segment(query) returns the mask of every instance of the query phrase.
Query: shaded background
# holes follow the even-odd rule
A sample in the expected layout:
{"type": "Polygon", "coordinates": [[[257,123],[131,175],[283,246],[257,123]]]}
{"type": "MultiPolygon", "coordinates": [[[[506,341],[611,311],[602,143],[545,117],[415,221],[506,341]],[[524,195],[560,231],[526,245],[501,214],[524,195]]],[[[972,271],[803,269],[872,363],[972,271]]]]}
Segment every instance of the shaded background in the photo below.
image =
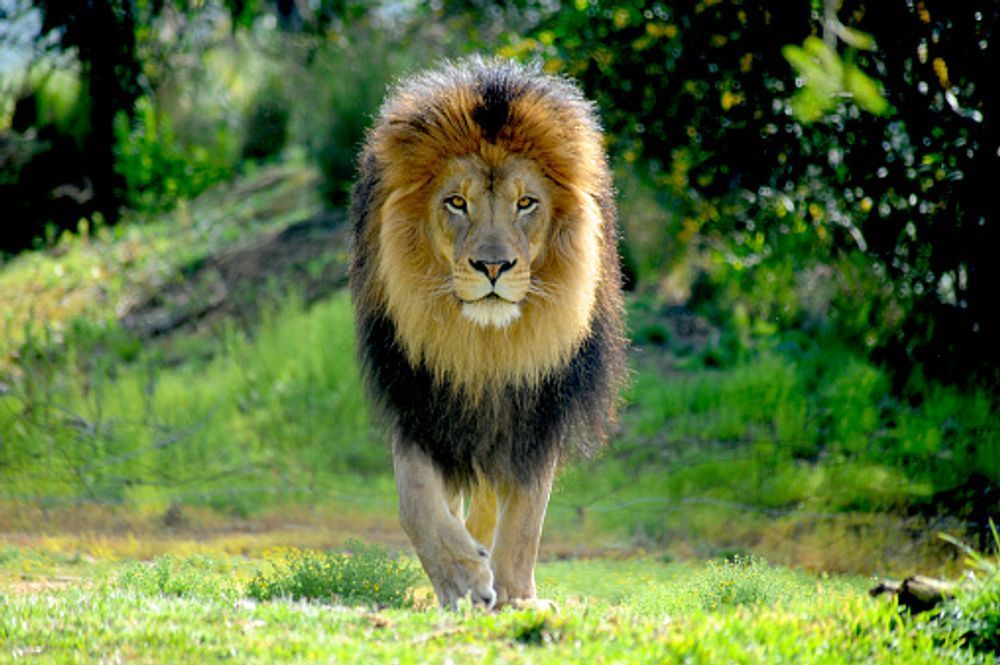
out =
{"type": "Polygon", "coordinates": [[[521,59],[575,79],[599,106],[619,189],[634,374],[622,430],[602,458],[571,467],[559,482],[549,517],[553,543],[659,548],[681,556],[747,550],[813,568],[862,572],[913,562],[947,563],[955,552],[933,538],[938,528],[967,533],[987,547],[987,518],[998,511],[1000,475],[996,301],[998,235],[991,190],[1000,169],[994,124],[996,3],[925,0],[653,3],[443,1],[430,3],[315,0],[39,2],[0,0],[0,522],[5,527],[184,529],[231,523],[260,524],[287,514],[327,528],[347,511],[369,526],[390,523],[395,499],[384,431],[369,419],[358,378],[345,284],[347,204],[358,145],[390,82],[441,60],[479,53],[521,59]]]}

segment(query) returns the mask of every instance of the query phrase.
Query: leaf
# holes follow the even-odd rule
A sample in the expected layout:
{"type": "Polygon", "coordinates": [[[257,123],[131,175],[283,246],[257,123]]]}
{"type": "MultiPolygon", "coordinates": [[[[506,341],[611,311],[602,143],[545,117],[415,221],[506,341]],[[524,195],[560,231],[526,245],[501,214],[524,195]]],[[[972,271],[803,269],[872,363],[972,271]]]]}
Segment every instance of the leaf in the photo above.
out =
{"type": "Polygon", "coordinates": [[[852,94],[856,103],[863,109],[875,115],[883,115],[888,108],[888,103],[882,95],[877,84],[857,67],[850,64],[844,72],[844,88],[852,94]]]}

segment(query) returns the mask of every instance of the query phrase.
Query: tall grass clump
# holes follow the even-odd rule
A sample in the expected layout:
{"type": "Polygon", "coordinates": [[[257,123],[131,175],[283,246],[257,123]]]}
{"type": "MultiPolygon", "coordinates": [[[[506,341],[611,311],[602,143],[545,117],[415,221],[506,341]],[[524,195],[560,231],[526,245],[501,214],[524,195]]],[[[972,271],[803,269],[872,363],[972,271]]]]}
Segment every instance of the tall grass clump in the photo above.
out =
{"type": "Polygon", "coordinates": [[[0,435],[6,443],[0,450],[0,495],[10,499],[39,497],[43,501],[162,502],[203,503],[244,513],[282,498],[312,497],[330,476],[347,472],[360,476],[387,469],[386,452],[373,436],[354,354],[351,310],[346,294],[307,308],[293,297],[266,313],[252,335],[231,325],[215,338],[189,338],[183,365],[170,362],[160,347],[148,345],[132,363],[120,363],[84,345],[69,347],[64,358],[54,358],[41,353],[21,364],[28,376],[0,399],[0,435]]]}
{"type": "Polygon", "coordinates": [[[694,573],[688,583],[688,592],[703,610],[714,611],[728,607],[753,606],[773,603],[789,593],[789,583],[784,577],[771,568],[767,562],[759,557],[737,555],[727,559],[709,561],[704,568],[694,573]]]}
{"type": "Polygon", "coordinates": [[[230,598],[238,592],[233,584],[223,584],[222,580],[232,577],[232,566],[211,556],[197,555],[185,558],[179,558],[165,555],[156,558],[152,563],[138,562],[131,562],[125,565],[117,580],[117,588],[145,595],[157,595],[186,598],[230,598]]]}
{"type": "Polygon", "coordinates": [[[349,605],[370,605],[378,607],[405,608],[413,606],[412,590],[421,576],[416,568],[406,562],[393,557],[385,548],[375,544],[367,545],[357,540],[348,540],[346,552],[319,553],[307,550],[291,549],[284,550],[282,558],[272,563],[272,571],[259,571],[247,586],[247,595],[259,601],[266,601],[284,598],[296,600],[318,600],[349,605]]]}

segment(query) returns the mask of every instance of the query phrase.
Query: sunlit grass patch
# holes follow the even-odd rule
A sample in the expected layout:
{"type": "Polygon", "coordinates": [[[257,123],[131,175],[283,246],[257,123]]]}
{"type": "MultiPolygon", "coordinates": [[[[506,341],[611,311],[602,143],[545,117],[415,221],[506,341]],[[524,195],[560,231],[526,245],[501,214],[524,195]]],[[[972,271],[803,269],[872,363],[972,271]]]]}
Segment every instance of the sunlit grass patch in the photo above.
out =
{"type": "Polygon", "coordinates": [[[347,552],[334,552],[320,553],[292,548],[282,550],[280,559],[271,561],[272,571],[259,571],[247,585],[247,596],[262,601],[284,598],[298,600],[321,600],[348,605],[365,605],[397,608],[412,607],[414,587],[422,574],[410,563],[393,556],[384,548],[378,545],[367,545],[357,540],[347,542],[347,552]]]}
{"type": "Polygon", "coordinates": [[[773,603],[788,595],[790,590],[788,580],[783,576],[774,572],[765,560],[752,556],[737,555],[729,559],[709,561],[704,569],[692,576],[685,591],[696,597],[703,609],[712,610],[729,607],[754,606],[773,603]]]}
{"type": "MultiPolygon", "coordinates": [[[[251,569],[262,562],[190,557],[158,560],[150,564],[120,564],[116,582],[0,596],[1,658],[30,653],[57,662],[120,656],[120,660],[148,662],[236,659],[240,662],[273,662],[280,660],[355,662],[530,662],[534,663],[677,662],[803,663],[807,662],[992,663],[987,652],[970,650],[966,627],[943,623],[930,616],[909,616],[893,603],[867,598],[864,584],[850,579],[811,576],[753,561],[710,564],[665,564],[655,559],[565,561],[540,565],[539,593],[560,602],[556,613],[509,609],[495,613],[463,607],[459,612],[386,607],[364,599],[358,607],[319,602],[257,602],[241,600],[251,569]],[[723,597],[728,583],[746,586],[714,610],[708,597],[723,597]]],[[[301,571],[325,560],[319,552],[273,552],[280,562],[290,553],[301,571]]],[[[356,579],[373,579],[382,574],[373,566],[356,579]]],[[[313,570],[301,580],[321,575],[313,570]]]]}
{"type": "Polygon", "coordinates": [[[0,449],[1,497],[43,497],[57,503],[81,499],[138,504],[177,502],[206,505],[243,514],[277,503],[320,499],[329,488],[328,475],[362,475],[389,470],[387,447],[375,439],[355,360],[351,312],[346,293],[308,309],[294,298],[265,314],[253,337],[232,327],[217,339],[203,341],[211,356],[177,366],[164,366],[152,350],[135,364],[114,366],[83,364],[79,367],[40,367],[37,375],[0,399],[0,438],[19,443],[0,449]],[[39,455],[46,458],[44,469],[38,464],[39,455]]]}

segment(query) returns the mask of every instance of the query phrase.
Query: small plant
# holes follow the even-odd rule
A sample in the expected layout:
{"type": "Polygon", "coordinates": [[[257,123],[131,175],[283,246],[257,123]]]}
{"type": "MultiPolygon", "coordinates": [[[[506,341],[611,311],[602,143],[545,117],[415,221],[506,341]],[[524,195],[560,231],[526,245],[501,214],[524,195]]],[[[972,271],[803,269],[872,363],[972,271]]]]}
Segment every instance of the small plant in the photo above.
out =
{"type": "Polygon", "coordinates": [[[549,612],[531,610],[518,615],[514,620],[511,633],[514,640],[522,644],[534,646],[541,646],[561,641],[564,633],[564,621],[555,620],[549,612]]]}
{"type": "Polygon", "coordinates": [[[391,556],[385,548],[377,545],[368,545],[353,539],[347,542],[347,552],[321,553],[293,548],[284,551],[282,559],[273,564],[273,571],[269,573],[259,571],[247,586],[247,595],[261,601],[283,598],[321,600],[349,605],[372,605],[380,607],[407,608],[413,605],[412,590],[419,577],[418,571],[410,565],[391,556]]]}
{"type": "Polygon", "coordinates": [[[692,590],[704,609],[712,611],[727,607],[756,605],[775,601],[782,592],[782,585],[769,565],[764,559],[750,555],[737,554],[720,561],[710,561],[706,569],[695,578],[692,590]]]}
{"type": "Polygon", "coordinates": [[[230,595],[234,590],[226,585],[220,585],[217,574],[228,568],[224,563],[212,557],[198,555],[181,559],[167,555],[156,558],[152,563],[134,562],[128,564],[118,579],[118,586],[123,589],[134,591],[144,595],[159,595],[189,598],[218,597],[230,595]]]}

